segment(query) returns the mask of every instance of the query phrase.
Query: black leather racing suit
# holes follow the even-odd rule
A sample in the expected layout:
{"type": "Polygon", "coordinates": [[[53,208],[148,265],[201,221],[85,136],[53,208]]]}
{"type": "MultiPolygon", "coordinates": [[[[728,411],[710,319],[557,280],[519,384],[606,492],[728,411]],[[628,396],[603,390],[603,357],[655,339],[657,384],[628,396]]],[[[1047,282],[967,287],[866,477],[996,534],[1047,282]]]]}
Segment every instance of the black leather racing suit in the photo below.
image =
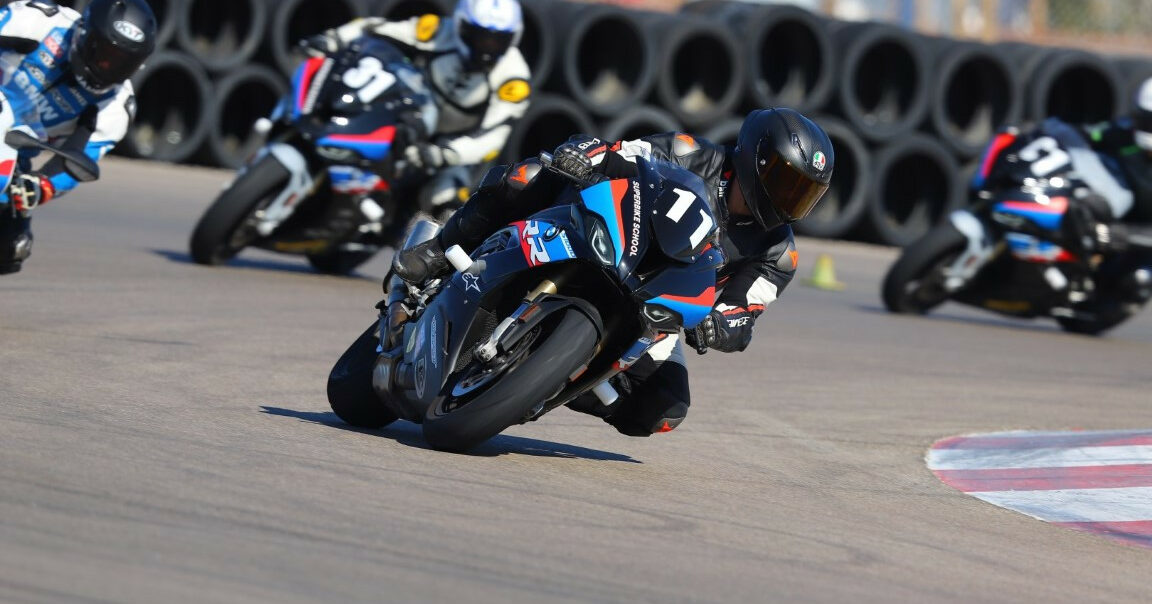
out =
{"type": "MultiPolygon", "coordinates": [[[[596,138],[578,134],[567,142],[578,146],[592,160],[595,171],[613,178],[635,175],[636,156],[673,162],[700,176],[714,195],[712,206],[717,209],[718,240],[728,260],[718,276],[720,292],[714,310],[724,317],[716,326],[724,334],[717,349],[727,352],[744,351],[751,339],[755,320],[791,281],[796,269],[797,255],[792,229],[786,224],[765,233],[750,217],[730,216],[726,204],[732,173],[731,149],[677,131],[608,144],[596,138]]],[[[568,406],[603,418],[624,434],[642,436],[673,430],[685,417],[690,403],[689,386],[680,337],[672,336],[657,343],[643,358],[613,381],[622,397],[610,407],[602,406],[596,398],[586,394],[568,406]]],[[[492,171],[466,205],[445,226],[441,241],[446,245],[457,243],[470,250],[500,226],[526,217],[550,204],[565,184],[558,179],[541,177],[541,166],[534,157],[500,172],[492,171]]]]}

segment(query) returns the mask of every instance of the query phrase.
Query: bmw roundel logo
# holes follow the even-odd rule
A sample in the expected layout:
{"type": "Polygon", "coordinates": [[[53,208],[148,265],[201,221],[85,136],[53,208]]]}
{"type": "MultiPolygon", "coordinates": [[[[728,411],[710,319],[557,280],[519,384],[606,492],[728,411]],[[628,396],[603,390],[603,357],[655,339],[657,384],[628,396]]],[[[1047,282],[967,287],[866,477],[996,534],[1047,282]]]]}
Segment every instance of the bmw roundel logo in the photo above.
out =
{"type": "Polygon", "coordinates": [[[145,36],[143,31],[138,27],[136,25],[126,21],[121,20],[113,22],[113,27],[115,30],[126,38],[134,42],[140,42],[144,41],[145,36]]]}

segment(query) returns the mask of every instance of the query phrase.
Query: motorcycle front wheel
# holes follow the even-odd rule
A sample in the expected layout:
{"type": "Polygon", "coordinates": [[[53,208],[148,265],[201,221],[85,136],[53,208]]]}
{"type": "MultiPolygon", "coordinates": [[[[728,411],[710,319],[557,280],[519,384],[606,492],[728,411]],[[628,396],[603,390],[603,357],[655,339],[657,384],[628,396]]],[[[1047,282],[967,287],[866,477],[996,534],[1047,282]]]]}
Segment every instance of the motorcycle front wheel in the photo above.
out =
{"type": "MultiPolygon", "coordinates": [[[[525,419],[535,406],[553,396],[563,388],[569,377],[591,358],[597,345],[598,335],[594,322],[580,310],[569,308],[557,312],[557,316],[546,319],[552,327],[542,327],[540,332],[527,335],[525,339],[532,339],[522,350],[515,346],[509,354],[518,356],[503,372],[477,393],[471,392],[463,396],[449,396],[441,404],[430,407],[422,424],[425,438],[432,447],[440,450],[462,452],[474,447],[525,419]]],[[[470,368],[466,367],[457,381],[467,379],[470,368]]]]}
{"type": "Polygon", "coordinates": [[[249,167],[224,191],[217,198],[200,219],[191,236],[190,251],[192,259],[197,263],[207,265],[218,265],[228,261],[254,240],[257,234],[245,228],[246,219],[271,201],[285,186],[290,176],[286,168],[269,153],[249,167]]]}
{"type": "Polygon", "coordinates": [[[342,355],[331,370],[327,384],[327,394],[331,408],[339,418],[349,425],[363,428],[378,429],[395,421],[399,418],[386,408],[375,392],[372,382],[372,374],[378,356],[377,349],[379,342],[378,322],[374,322],[342,355]]]}
{"type": "Polygon", "coordinates": [[[950,295],[943,287],[942,271],[956,260],[967,245],[967,239],[950,223],[944,223],[904,249],[897,261],[890,268],[883,282],[882,295],[885,306],[890,312],[906,314],[924,314],[946,301],[950,295]]]}

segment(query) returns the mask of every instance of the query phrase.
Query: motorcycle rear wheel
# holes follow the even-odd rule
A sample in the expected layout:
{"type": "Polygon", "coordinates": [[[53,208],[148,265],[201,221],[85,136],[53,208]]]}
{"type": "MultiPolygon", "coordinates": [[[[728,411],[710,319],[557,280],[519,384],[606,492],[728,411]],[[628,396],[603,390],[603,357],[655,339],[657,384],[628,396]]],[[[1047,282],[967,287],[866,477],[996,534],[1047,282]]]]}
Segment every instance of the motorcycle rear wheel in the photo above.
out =
{"type": "Polygon", "coordinates": [[[547,318],[554,321],[550,332],[541,333],[521,359],[479,394],[469,394],[467,400],[457,406],[454,397],[448,397],[443,403],[430,407],[422,424],[425,438],[432,447],[440,450],[462,452],[474,447],[525,419],[534,407],[559,392],[570,376],[592,357],[598,337],[593,320],[575,307],[558,311],[559,316],[547,318]]]}
{"type": "Polygon", "coordinates": [[[942,269],[956,260],[966,247],[967,239],[950,223],[945,223],[933,229],[923,237],[905,248],[898,259],[889,270],[883,282],[882,295],[885,306],[890,312],[905,314],[924,314],[946,301],[949,296],[938,279],[931,279],[942,269]]]}
{"type": "Polygon", "coordinates": [[[371,429],[378,429],[395,421],[399,418],[386,408],[375,392],[372,382],[373,371],[378,354],[377,347],[379,341],[378,322],[374,322],[342,355],[331,370],[327,384],[327,395],[331,408],[340,419],[352,426],[371,429]]]}
{"type": "Polygon", "coordinates": [[[200,219],[191,236],[190,251],[192,259],[197,263],[207,265],[220,265],[231,259],[255,238],[255,234],[240,233],[246,219],[270,200],[287,182],[290,175],[283,165],[271,155],[265,155],[262,159],[247,168],[226,190],[221,193],[200,219]]]}

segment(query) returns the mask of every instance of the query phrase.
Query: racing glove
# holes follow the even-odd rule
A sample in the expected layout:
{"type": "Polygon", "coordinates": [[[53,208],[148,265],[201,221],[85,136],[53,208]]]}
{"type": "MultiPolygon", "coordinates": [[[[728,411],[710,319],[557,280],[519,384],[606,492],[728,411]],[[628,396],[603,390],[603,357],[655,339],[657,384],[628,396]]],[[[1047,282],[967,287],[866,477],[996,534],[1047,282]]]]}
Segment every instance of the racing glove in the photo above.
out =
{"type": "Polygon", "coordinates": [[[685,331],[685,342],[700,354],[705,354],[710,348],[723,352],[736,352],[743,351],[751,341],[755,317],[748,309],[740,307],[731,307],[724,310],[718,308],[713,310],[693,329],[685,331]]]}
{"type": "Polygon", "coordinates": [[[9,186],[9,196],[16,211],[25,213],[38,206],[49,201],[53,198],[55,191],[51,181],[45,176],[36,173],[18,174],[9,186]]]}
{"type": "Polygon", "coordinates": [[[564,143],[555,149],[553,156],[552,168],[569,176],[579,181],[586,182],[591,180],[593,169],[592,160],[576,145],[572,143],[564,143]]]}
{"type": "Polygon", "coordinates": [[[407,147],[404,152],[405,158],[410,165],[428,174],[432,174],[445,165],[445,158],[444,149],[432,143],[423,142],[413,144],[407,147]]]}

